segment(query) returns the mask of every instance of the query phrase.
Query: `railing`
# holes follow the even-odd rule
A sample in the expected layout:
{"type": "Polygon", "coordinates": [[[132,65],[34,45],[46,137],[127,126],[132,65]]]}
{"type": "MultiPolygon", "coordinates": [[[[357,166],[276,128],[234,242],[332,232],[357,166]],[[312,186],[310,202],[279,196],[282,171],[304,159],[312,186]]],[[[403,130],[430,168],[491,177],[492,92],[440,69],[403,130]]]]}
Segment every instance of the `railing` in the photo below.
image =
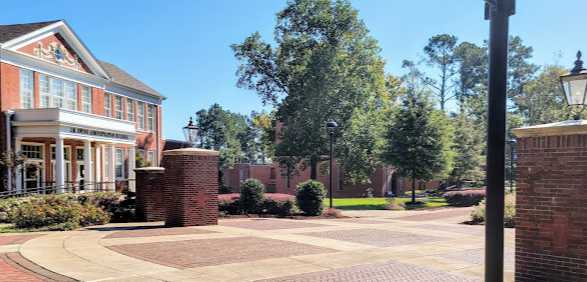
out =
{"type": "Polygon", "coordinates": [[[79,194],[80,193],[102,192],[111,191],[123,191],[128,190],[135,181],[134,179],[126,179],[122,180],[119,180],[107,182],[99,182],[79,184],[70,182],[60,186],[49,183],[45,183],[39,187],[22,189],[18,190],[0,191],[0,198],[23,197],[34,195],[56,194],[69,193],[79,194]]]}

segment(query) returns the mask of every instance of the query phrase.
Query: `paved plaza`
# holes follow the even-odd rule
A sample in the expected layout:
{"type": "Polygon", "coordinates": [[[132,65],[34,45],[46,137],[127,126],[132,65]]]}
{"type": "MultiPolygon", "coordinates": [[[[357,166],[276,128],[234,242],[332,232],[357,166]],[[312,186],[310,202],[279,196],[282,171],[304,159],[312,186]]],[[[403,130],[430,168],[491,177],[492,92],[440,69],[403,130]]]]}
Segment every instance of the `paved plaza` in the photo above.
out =
{"type": "MultiPolygon", "coordinates": [[[[162,228],[161,223],[110,224],[78,231],[34,234],[14,234],[0,235],[0,281],[259,281],[483,281],[483,227],[458,224],[466,218],[471,209],[441,209],[434,211],[410,211],[406,212],[378,211],[356,211],[344,213],[354,218],[301,220],[283,219],[223,219],[218,226],[179,228],[162,228]]],[[[513,230],[506,230],[506,279],[513,282],[513,230]]]]}

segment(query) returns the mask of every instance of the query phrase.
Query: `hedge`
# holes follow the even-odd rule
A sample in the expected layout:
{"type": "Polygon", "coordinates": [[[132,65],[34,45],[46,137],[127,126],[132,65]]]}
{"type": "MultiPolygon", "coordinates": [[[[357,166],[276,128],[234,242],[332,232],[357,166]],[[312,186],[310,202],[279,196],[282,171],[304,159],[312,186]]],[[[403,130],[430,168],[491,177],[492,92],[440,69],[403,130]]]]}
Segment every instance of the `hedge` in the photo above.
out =
{"type": "MultiPolygon", "coordinates": [[[[259,214],[268,214],[282,216],[287,216],[292,214],[294,209],[294,197],[288,194],[270,193],[265,193],[263,199],[256,209],[259,214]]],[[[229,194],[222,194],[218,196],[219,202],[219,211],[226,214],[237,215],[242,213],[240,202],[240,194],[234,193],[229,194]]]]}
{"type": "Polygon", "coordinates": [[[484,199],[486,194],[485,190],[464,190],[460,191],[451,191],[444,194],[443,196],[449,205],[454,206],[461,207],[465,207],[477,205],[484,199]]]}
{"type": "Polygon", "coordinates": [[[321,215],[323,210],[323,200],[326,194],[324,186],[320,181],[310,180],[305,182],[301,183],[297,186],[296,196],[297,204],[300,210],[304,212],[306,215],[313,216],[321,215]]]}

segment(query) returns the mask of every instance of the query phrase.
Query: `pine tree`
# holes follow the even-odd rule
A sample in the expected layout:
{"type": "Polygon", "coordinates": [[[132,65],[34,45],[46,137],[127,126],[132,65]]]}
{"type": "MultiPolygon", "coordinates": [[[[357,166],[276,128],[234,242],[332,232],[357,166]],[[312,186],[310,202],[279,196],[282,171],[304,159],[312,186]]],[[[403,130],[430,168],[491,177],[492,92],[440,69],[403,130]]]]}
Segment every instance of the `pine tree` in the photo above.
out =
{"type": "Polygon", "coordinates": [[[453,181],[459,186],[461,186],[463,180],[477,180],[483,177],[483,173],[481,167],[482,160],[481,156],[482,150],[482,136],[469,120],[463,115],[459,115],[455,121],[455,130],[453,148],[455,154],[454,159],[454,167],[450,175],[453,181]]]}
{"type": "Polygon", "coordinates": [[[424,180],[430,180],[434,175],[445,167],[445,160],[443,156],[443,148],[441,130],[438,125],[432,120],[433,108],[426,98],[421,95],[414,94],[411,90],[404,100],[387,134],[387,144],[382,155],[383,160],[397,168],[399,175],[412,178],[412,203],[415,203],[415,184],[417,179],[424,180]]]}

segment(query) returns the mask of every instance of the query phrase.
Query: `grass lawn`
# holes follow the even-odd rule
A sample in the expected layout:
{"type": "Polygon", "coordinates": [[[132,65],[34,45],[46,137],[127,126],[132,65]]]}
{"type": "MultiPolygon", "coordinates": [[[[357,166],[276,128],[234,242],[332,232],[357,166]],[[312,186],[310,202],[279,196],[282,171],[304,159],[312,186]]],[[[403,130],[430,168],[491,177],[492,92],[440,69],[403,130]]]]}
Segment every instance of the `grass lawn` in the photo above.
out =
{"type": "MultiPolygon", "coordinates": [[[[334,200],[333,205],[337,208],[343,210],[385,210],[389,203],[389,198],[339,198],[334,200]]],[[[428,197],[426,198],[417,198],[417,201],[425,202],[426,204],[415,207],[406,207],[406,209],[424,209],[442,207],[447,205],[446,201],[441,197],[428,197]]],[[[411,197],[396,197],[395,200],[396,204],[401,205],[411,201],[411,197]]]]}

